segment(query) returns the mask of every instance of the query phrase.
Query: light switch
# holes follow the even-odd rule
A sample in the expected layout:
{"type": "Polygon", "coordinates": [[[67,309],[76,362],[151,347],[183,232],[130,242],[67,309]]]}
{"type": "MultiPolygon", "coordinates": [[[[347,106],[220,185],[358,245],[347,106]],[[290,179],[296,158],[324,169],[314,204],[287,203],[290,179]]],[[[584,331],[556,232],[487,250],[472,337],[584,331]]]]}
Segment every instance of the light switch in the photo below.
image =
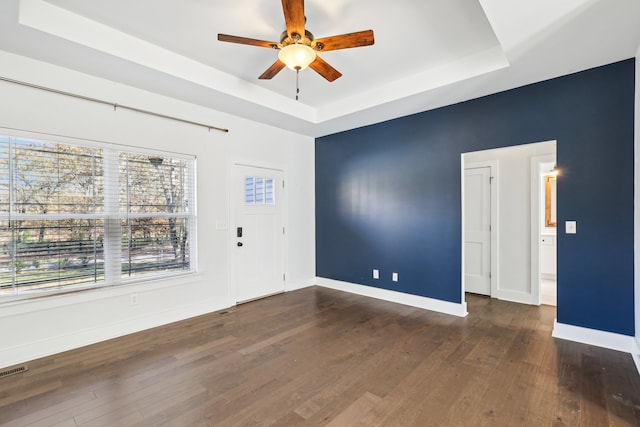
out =
{"type": "Polygon", "coordinates": [[[576,225],[576,221],[565,221],[565,230],[566,234],[576,234],[577,232],[576,225]]]}
{"type": "Polygon", "coordinates": [[[379,279],[379,271],[378,269],[374,269],[373,272],[373,278],[375,279],[379,279]]]}
{"type": "Polygon", "coordinates": [[[392,275],[392,281],[397,282],[398,280],[398,274],[397,272],[393,272],[392,275]]]}

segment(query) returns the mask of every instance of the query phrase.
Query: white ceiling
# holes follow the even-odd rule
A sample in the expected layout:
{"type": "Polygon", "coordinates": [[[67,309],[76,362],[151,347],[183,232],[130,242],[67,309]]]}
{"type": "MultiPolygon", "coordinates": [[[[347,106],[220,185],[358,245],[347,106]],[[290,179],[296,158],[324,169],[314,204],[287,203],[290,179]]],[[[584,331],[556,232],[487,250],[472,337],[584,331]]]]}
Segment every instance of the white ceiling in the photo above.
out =
{"type": "Polygon", "coordinates": [[[442,106],[635,56],[640,43],[640,0],[397,0],[306,0],[307,27],[317,38],[369,29],[375,30],[374,46],[326,52],[320,55],[344,75],[331,84],[310,69],[300,72],[300,101],[295,101],[295,72],[285,69],[271,80],[258,80],[258,76],[274,62],[278,54],[274,50],[217,41],[217,32],[277,42],[285,27],[280,0],[1,0],[0,5],[0,49],[252,119],[311,136],[319,136],[442,106]]]}

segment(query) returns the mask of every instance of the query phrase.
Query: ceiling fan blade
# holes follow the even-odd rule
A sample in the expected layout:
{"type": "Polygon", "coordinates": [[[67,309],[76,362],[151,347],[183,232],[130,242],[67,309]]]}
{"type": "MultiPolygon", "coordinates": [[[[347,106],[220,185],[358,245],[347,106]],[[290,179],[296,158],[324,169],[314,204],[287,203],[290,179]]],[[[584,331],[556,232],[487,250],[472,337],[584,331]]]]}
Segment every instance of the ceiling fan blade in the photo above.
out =
{"type": "Polygon", "coordinates": [[[286,24],[287,32],[290,37],[294,34],[299,35],[302,39],[305,35],[305,29],[304,0],[282,0],[282,5],[286,24]]]}
{"type": "Polygon", "coordinates": [[[242,37],[229,35],[225,34],[218,34],[218,40],[224,42],[228,42],[247,45],[270,48],[274,48],[274,49],[278,47],[278,43],[274,42],[260,40],[242,37]]]}
{"type": "Polygon", "coordinates": [[[316,56],[316,59],[308,66],[317,72],[323,77],[330,82],[332,82],[342,76],[342,74],[334,68],[321,58],[318,56],[316,56]]]}
{"type": "Polygon", "coordinates": [[[374,43],[374,34],[372,30],[363,31],[317,39],[312,42],[312,47],[318,51],[327,51],[350,48],[373,45],[374,43]]]}
{"type": "Polygon", "coordinates": [[[271,79],[286,66],[283,62],[278,59],[275,63],[270,66],[259,78],[260,79],[271,79]]]}

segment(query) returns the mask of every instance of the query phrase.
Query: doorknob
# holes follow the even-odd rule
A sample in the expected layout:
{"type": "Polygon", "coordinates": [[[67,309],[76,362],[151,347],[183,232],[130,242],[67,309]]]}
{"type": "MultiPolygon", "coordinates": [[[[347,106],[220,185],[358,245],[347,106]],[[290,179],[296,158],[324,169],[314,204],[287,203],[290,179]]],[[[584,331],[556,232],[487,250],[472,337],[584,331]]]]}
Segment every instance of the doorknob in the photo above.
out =
{"type": "Polygon", "coordinates": [[[241,242],[237,242],[237,246],[240,247],[244,246],[243,245],[243,243],[241,242]]]}

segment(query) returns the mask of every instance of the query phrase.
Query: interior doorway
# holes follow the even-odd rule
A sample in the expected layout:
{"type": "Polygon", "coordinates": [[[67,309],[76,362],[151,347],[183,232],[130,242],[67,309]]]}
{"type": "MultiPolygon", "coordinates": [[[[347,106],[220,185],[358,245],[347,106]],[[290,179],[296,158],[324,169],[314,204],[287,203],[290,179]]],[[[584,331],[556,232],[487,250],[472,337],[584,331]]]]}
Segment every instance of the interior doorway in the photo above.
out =
{"type": "Polygon", "coordinates": [[[535,173],[534,179],[537,192],[531,196],[536,197],[539,208],[536,213],[532,213],[532,217],[537,216],[537,227],[531,232],[537,236],[537,247],[532,246],[532,252],[537,251],[539,263],[538,276],[533,276],[531,280],[540,282],[540,304],[556,306],[557,302],[557,223],[556,215],[557,203],[557,190],[556,192],[558,173],[555,155],[537,156],[532,159],[532,169],[535,173]]]}
{"type": "Polygon", "coordinates": [[[551,227],[542,227],[545,216],[545,197],[541,174],[541,163],[555,165],[556,141],[542,142],[462,154],[462,180],[463,292],[479,293],[500,299],[527,304],[538,305],[542,302],[542,279],[550,279],[550,275],[542,275],[541,267],[546,261],[542,256],[549,253],[556,254],[555,240],[548,237],[551,227]],[[486,280],[480,288],[477,280],[489,264],[490,286],[487,293],[486,280]],[[480,225],[482,218],[487,216],[486,206],[482,200],[486,191],[490,191],[489,220],[480,225]],[[478,185],[482,181],[486,182],[486,178],[479,178],[488,172],[490,176],[490,184],[478,185]],[[485,234],[480,244],[478,232],[485,234]],[[541,252],[543,244],[549,244],[545,251],[541,252]],[[489,243],[490,249],[485,248],[485,241],[489,243]],[[491,258],[487,264],[486,253],[491,258]],[[547,232],[544,242],[543,231],[547,232]]]}

